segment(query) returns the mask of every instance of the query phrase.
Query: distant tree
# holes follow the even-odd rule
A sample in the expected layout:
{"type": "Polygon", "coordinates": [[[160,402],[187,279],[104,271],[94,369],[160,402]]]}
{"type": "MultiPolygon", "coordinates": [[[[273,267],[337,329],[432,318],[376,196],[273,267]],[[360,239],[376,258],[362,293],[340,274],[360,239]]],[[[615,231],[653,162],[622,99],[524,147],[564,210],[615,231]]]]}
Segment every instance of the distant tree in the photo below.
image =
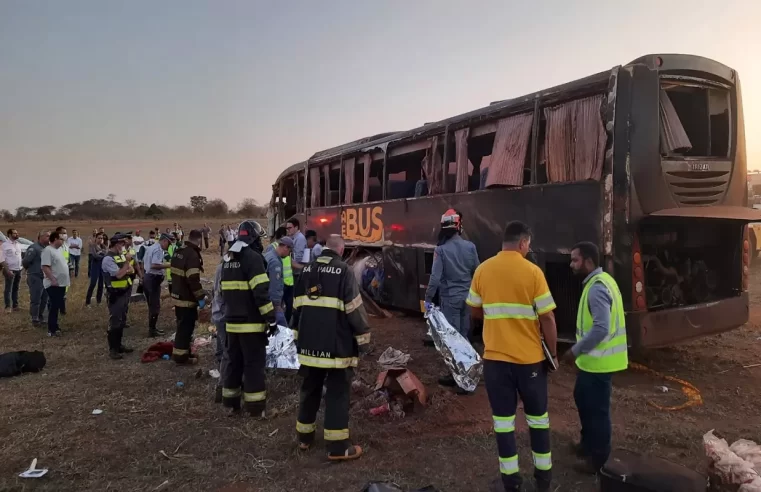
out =
{"type": "Polygon", "coordinates": [[[43,218],[41,219],[46,219],[50,217],[53,213],[55,211],[56,207],[51,205],[44,205],[46,206],[41,206],[37,208],[36,213],[37,216],[43,218]]]}
{"type": "Polygon", "coordinates": [[[16,208],[16,220],[21,221],[28,219],[34,215],[35,209],[30,207],[25,207],[24,206],[16,208]]]}
{"type": "Polygon", "coordinates": [[[207,197],[205,196],[200,196],[190,196],[190,206],[193,210],[194,213],[200,214],[204,213],[205,208],[208,202],[207,197]]]}
{"type": "Polygon", "coordinates": [[[260,218],[265,216],[266,212],[263,207],[258,204],[257,201],[251,198],[246,198],[239,203],[235,213],[241,216],[245,216],[249,218],[260,218]]]}
{"type": "Polygon", "coordinates": [[[209,217],[213,217],[215,218],[227,216],[229,213],[229,208],[226,202],[219,198],[215,198],[208,202],[205,208],[205,215],[209,217]]]}
{"type": "Polygon", "coordinates": [[[6,209],[0,209],[0,219],[4,222],[13,222],[14,220],[14,214],[8,210],[6,209]]]}
{"type": "Polygon", "coordinates": [[[149,206],[144,215],[147,217],[150,217],[156,220],[163,216],[164,212],[154,203],[149,206]]]}
{"type": "Polygon", "coordinates": [[[136,207],[137,203],[137,201],[133,199],[126,199],[124,203],[125,203],[126,206],[132,209],[133,209],[136,207]]]}
{"type": "Polygon", "coordinates": [[[114,202],[116,197],[116,195],[112,193],[107,195],[106,200],[110,202],[114,202]]]}
{"type": "Polygon", "coordinates": [[[192,212],[191,208],[188,207],[183,205],[179,205],[179,206],[174,207],[171,212],[172,212],[172,215],[179,218],[191,216],[193,212],[192,212]]]}

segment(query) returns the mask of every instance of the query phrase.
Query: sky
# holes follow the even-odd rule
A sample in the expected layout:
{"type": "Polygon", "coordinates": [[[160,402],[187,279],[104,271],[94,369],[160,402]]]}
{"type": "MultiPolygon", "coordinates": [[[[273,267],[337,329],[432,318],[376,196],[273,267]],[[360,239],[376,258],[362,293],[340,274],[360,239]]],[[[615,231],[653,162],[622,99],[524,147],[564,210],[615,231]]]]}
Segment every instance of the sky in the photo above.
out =
{"type": "Polygon", "coordinates": [[[761,112],[761,3],[756,0],[711,2],[689,0],[629,1],[544,0],[540,2],[428,0],[341,1],[189,0],[0,0],[0,208],[63,204],[115,194],[117,200],[175,205],[188,203],[191,194],[223,199],[232,206],[248,196],[262,203],[269,201],[273,182],[283,169],[327,148],[381,132],[404,130],[601,71],[650,53],[687,53],[710,57],[737,70],[742,82],[749,169],[761,168],[761,112]]]}

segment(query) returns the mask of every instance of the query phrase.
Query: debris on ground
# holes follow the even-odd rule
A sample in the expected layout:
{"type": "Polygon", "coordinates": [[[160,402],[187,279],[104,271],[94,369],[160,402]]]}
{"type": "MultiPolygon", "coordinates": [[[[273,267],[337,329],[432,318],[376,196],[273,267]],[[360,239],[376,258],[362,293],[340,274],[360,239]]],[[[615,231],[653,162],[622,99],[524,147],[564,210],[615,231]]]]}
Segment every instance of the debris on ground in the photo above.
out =
{"type": "Polygon", "coordinates": [[[23,472],[19,474],[19,477],[24,478],[40,478],[48,473],[48,469],[40,469],[36,468],[37,462],[37,458],[34,458],[31,463],[29,468],[23,472]]]}
{"type": "Polygon", "coordinates": [[[92,411],[92,415],[101,415],[103,412],[103,410],[99,409],[95,409],[92,411]]]}
{"type": "Polygon", "coordinates": [[[712,486],[716,490],[738,490],[738,492],[761,492],[761,476],[758,471],[761,467],[761,447],[752,441],[741,439],[729,446],[726,440],[715,435],[713,429],[703,436],[704,449],[709,461],[709,474],[712,486]],[[735,489],[739,485],[739,489],[735,489]]]}
{"type": "Polygon", "coordinates": [[[366,398],[371,407],[370,414],[376,416],[388,413],[397,418],[403,418],[407,412],[413,412],[416,407],[421,408],[427,406],[427,390],[417,377],[409,369],[391,369],[382,372],[378,375],[373,393],[366,398]]]}
{"type": "Polygon", "coordinates": [[[214,378],[215,379],[219,379],[221,376],[220,371],[216,369],[210,369],[208,373],[210,377],[214,378]]]}
{"type": "Polygon", "coordinates": [[[199,337],[194,339],[192,344],[192,348],[196,351],[200,348],[211,344],[212,340],[212,336],[207,336],[209,337],[199,337]]]}
{"type": "MultiPolygon", "coordinates": [[[[369,482],[360,492],[405,492],[400,486],[392,482],[386,481],[384,482],[369,482]]],[[[421,489],[411,490],[407,492],[438,492],[437,489],[430,485],[421,489]]]]}
{"type": "Polygon", "coordinates": [[[647,403],[657,409],[667,411],[672,411],[681,410],[693,406],[699,406],[703,404],[703,400],[700,391],[690,383],[681,379],[663,374],[638,363],[630,362],[629,366],[631,369],[647,373],[661,378],[665,380],[679,384],[682,392],[687,398],[686,402],[679,405],[666,407],[648,400],[647,403]]]}
{"type": "Polygon", "coordinates": [[[411,359],[410,355],[402,352],[391,347],[388,347],[382,354],[379,359],[378,362],[384,370],[395,369],[402,369],[406,368],[408,363],[411,359]]]}
{"type": "Polygon", "coordinates": [[[655,386],[657,387],[655,388],[664,393],[667,393],[669,390],[669,388],[665,386],[655,386]]]}
{"type": "Polygon", "coordinates": [[[30,372],[38,372],[44,368],[46,364],[46,358],[43,352],[39,351],[17,351],[0,354],[0,377],[11,377],[30,372]]]}
{"type": "Polygon", "coordinates": [[[293,329],[282,326],[278,326],[277,330],[273,335],[269,337],[266,352],[266,367],[270,368],[298,370],[300,366],[293,329]]]}
{"type": "Polygon", "coordinates": [[[183,389],[184,387],[184,383],[182,381],[178,381],[176,384],[176,388],[179,389],[183,389]]]}
{"type": "Polygon", "coordinates": [[[457,385],[463,390],[470,392],[474,392],[483,373],[483,366],[481,357],[469,342],[458,332],[451,325],[446,319],[439,307],[434,306],[426,315],[426,320],[429,330],[429,334],[433,340],[437,351],[441,354],[457,385]]]}
{"type": "Polygon", "coordinates": [[[153,362],[160,359],[168,360],[170,358],[173,348],[173,343],[169,342],[159,342],[151,345],[141,356],[141,362],[146,363],[153,362]]]}

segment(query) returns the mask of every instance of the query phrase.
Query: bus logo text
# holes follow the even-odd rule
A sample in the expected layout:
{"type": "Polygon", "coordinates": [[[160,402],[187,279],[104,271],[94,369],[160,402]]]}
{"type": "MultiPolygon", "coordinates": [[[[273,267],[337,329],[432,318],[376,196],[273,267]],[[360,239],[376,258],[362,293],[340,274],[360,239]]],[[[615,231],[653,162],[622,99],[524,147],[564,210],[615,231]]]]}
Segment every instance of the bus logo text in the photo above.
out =
{"type": "Polygon", "coordinates": [[[341,236],[346,240],[363,242],[368,243],[374,243],[382,240],[384,226],[381,217],[382,211],[382,207],[379,206],[375,207],[369,207],[347,208],[341,212],[341,236]]]}

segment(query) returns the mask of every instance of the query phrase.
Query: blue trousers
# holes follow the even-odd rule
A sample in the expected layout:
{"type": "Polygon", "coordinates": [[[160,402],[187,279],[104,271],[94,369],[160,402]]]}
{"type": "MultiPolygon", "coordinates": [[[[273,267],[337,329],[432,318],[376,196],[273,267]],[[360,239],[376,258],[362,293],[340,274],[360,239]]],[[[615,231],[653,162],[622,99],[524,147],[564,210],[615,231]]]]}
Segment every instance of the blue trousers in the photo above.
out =
{"type": "Polygon", "coordinates": [[[441,296],[440,301],[442,313],[450,324],[467,340],[469,339],[470,329],[470,309],[467,305],[464,299],[453,298],[441,296]]]}
{"type": "Polygon", "coordinates": [[[596,468],[602,467],[607,460],[611,450],[612,430],[610,411],[612,387],[612,373],[592,373],[578,370],[574,391],[574,398],[578,411],[581,424],[581,446],[584,453],[596,468]]]}
{"type": "Polygon", "coordinates": [[[493,360],[484,360],[483,369],[487,392],[492,411],[498,447],[500,469],[503,485],[506,491],[521,490],[522,480],[519,470],[517,446],[515,436],[515,422],[518,397],[523,401],[524,412],[528,424],[534,465],[534,476],[537,482],[549,485],[551,481],[551,457],[548,406],[547,371],[545,362],[533,364],[518,364],[493,360]]]}
{"type": "Polygon", "coordinates": [[[19,304],[18,297],[19,287],[22,274],[21,269],[16,271],[11,271],[11,277],[5,277],[4,298],[5,308],[18,308],[19,304]]]}

